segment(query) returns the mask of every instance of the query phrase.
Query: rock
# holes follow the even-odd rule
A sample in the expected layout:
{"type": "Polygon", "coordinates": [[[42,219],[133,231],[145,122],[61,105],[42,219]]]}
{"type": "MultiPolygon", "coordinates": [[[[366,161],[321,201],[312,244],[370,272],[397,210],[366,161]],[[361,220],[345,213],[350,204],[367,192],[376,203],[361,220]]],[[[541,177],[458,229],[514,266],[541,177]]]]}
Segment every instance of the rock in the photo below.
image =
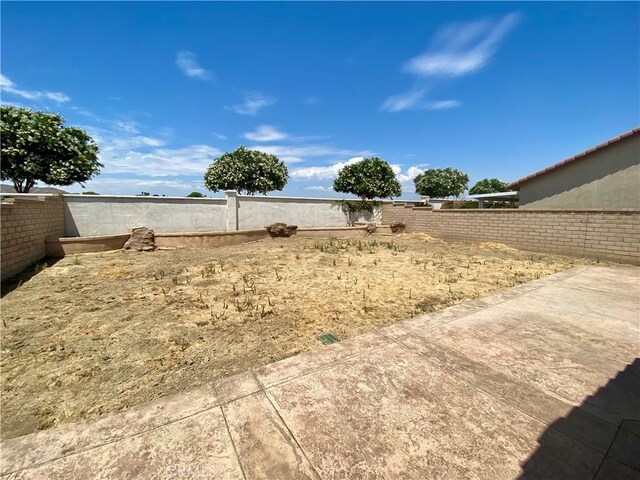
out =
{"type": "Polygon", "coordinates": [[[155,250],[154,231],[145,227],[139,227],[132,230],[130,237],[122,248],[126,250],[147,251],[151,251],[155,250]]]}
{"type": "Polygon", "coordinates": [[[289,237],[295,235],[298,227],[294,225],[288,225],[284,223],[275,223],[266,227],[268,232],[271,237],[289,237]]]}
{"type": "Polygon", "coordinates": [[[375,224],[371,223],[370,223],[366,226],[366,230],[368,234],[373,234],[377,231],[377,227],[375,224]]]}
{"type": "Polygon", "coordinates": [[[394,233],[402,233],[405,231],[406,225],[404,222],[395,222],[390,224],[390,228],[393,234],[394,233]]]}

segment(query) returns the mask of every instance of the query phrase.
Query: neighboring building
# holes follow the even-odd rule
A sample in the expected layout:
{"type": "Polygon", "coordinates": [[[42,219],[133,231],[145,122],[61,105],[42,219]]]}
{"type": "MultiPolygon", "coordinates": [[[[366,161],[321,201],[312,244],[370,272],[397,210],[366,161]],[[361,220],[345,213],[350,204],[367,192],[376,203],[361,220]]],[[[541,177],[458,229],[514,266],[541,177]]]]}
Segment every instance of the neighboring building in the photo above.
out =
{"type": "Polygon", "coordinates": [[[640,128],[636,128],[595,147],[512,183],[508,188],[519,191],[520,207],[532,209],[599,209],[640,208],[640,128]]]}
{"type": "Polygon", "coordinates": [[[485,208],[494,202],[509,202],[512,206],[509,208],[514,208],[514,203],[519,200],[519,192],[515,191],[507,191],[505,192],[500,192],[484,194],[469,195],[465,198],[478,201],[478,208],[485,208]]]}

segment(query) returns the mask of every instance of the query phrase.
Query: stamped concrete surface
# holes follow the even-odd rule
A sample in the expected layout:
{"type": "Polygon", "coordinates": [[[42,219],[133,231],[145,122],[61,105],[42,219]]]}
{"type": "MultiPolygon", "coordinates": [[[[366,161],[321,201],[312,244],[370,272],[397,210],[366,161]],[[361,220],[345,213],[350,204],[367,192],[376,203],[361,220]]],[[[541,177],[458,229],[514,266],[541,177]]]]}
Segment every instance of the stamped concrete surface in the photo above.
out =
{"type": "Polygon", "coordinates": [[[633,267],[588,267],[576,268],[487,297],[410,320],[225,379],[203,387],[95,420],[7,440],[1,444],[3,478],[71,479],[120,478],[411,479],[640,479],[640,269],[633,267]]]}

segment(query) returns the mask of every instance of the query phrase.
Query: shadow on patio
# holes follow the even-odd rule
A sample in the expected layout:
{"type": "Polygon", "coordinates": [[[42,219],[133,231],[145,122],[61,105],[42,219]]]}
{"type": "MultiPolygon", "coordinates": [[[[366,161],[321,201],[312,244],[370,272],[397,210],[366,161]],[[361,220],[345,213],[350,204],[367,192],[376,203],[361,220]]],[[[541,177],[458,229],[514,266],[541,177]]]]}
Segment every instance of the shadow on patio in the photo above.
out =
{"type": "Polygon", "coordinates": [[[540,447],[522,464],[523,472],[519,480],[544,479],[586,479],[603,480],[618,479],[623,480],[640,479],[640,357],[636,359],[594,394],[587,397],[579,407],[574,407],[568,415],[559,419],[547,428],[538,441],[540,447]],[[568,436],[581,443],[569,441],[568,436]]]}

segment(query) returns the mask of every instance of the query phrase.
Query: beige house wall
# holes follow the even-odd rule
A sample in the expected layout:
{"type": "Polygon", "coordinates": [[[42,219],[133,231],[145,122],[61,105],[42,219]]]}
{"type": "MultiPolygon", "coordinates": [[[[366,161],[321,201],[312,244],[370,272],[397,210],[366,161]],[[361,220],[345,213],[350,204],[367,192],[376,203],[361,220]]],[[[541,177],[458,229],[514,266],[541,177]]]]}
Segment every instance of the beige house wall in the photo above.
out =
{"type": "Polygon", "coordinates": [[[520,207],[526,209],[594,209],[640,208],[640,135],[634,135],[628,139],[589,154],[585,157],[562,166],[527,181],[520,186],[520,207]]]}

